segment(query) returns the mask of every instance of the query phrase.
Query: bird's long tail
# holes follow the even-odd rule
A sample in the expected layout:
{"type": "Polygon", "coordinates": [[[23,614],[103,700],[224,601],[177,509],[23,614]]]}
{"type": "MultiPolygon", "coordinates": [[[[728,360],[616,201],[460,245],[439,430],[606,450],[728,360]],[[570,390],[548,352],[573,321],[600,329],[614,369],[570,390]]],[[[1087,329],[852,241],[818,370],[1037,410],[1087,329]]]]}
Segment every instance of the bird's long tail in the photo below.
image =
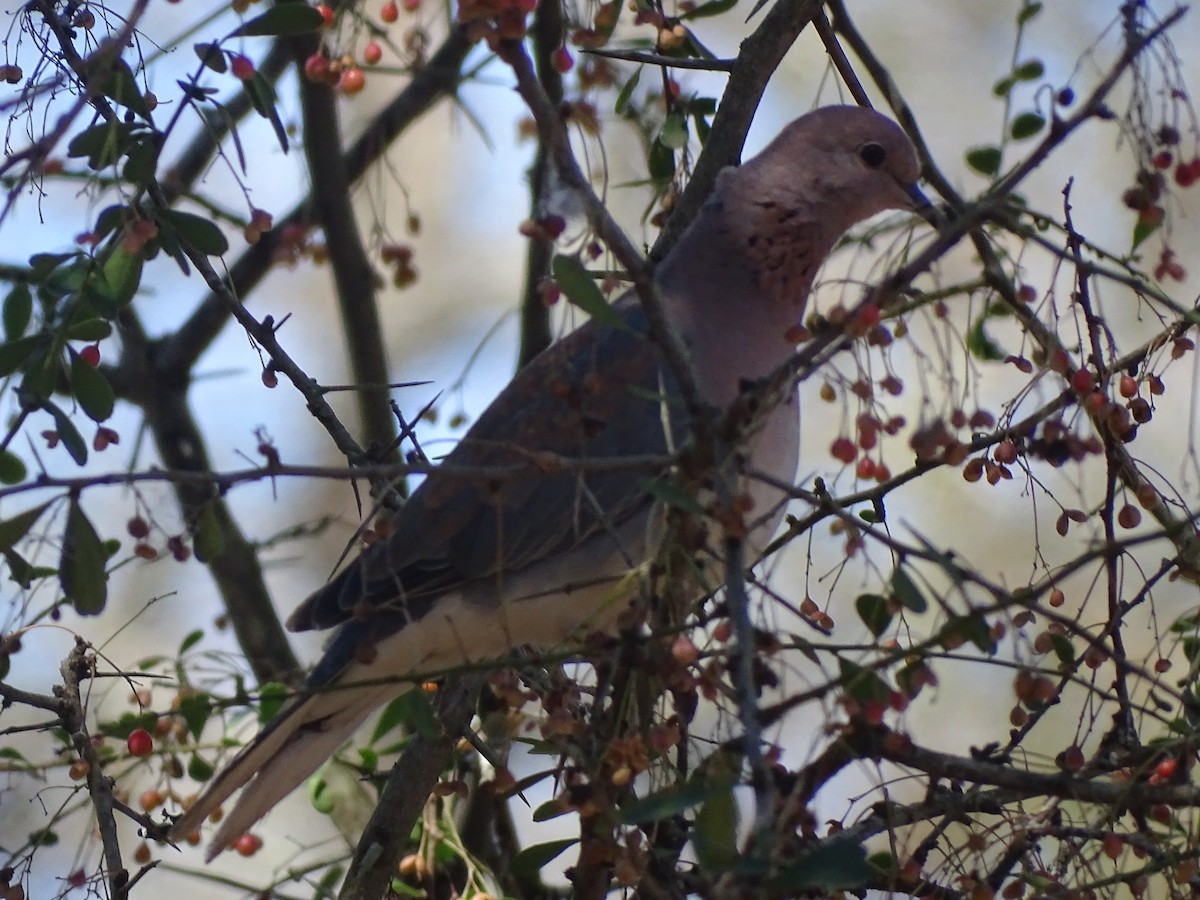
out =
{"type": "Polygon", "coordinates": [[[196,802],[172,827],[169,837],[176,842],[197,831],[212,812],[240,787],[247,785],[235,806],[224,818],[206,853],[206,859],[211,860],[248,830],[278,802],[304,781],[346,741],[376,707],[404,690],[401,684],[330,691],[298,698],[285,707],[267,727],[248,744],[206,789],[196,802]]]}

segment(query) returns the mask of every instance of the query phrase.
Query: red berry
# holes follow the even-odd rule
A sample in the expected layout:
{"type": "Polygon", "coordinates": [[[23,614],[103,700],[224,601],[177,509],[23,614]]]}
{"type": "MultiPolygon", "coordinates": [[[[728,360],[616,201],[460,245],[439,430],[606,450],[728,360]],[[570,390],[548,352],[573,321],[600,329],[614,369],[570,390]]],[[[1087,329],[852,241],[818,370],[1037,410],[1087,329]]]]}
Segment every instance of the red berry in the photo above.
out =
{"type": "Polygon", "coordinates": [[[253,856],[261,847],[263,843],[262,839],[255,835],[250,833],[245,833],[238,838],[233,845],[236,852],[245,857],[253,856]]]}
{"type": "Polygon", "coordinates": [[[1162,150],[1157,153],[1153,158],[1153,167],[1160,170],[1165,170],[1171,166],[1173,159],[1172,155],[1170,151],[1162,150]]]}
{"type": "Polygon", "coordinates": [[[334,21],[334,12],[330,7],[323,3],[315,7],[317,11],[321,16],[323,21],[322,28],[328,28],[332,26],[334,21]]]}
{"type": "Polygon", "coordinates": [[[1094,376],[1088,369],[1080,368],[1071,376],[1071,386],[1074,391],[1079,394],[1086,394],[1090,392],[1094,385],[1094,376]]]}
{"type": "Polygon", "coordinates": [[[385,23],[393,23],[397,21],[398,17],[398,8],[395,2],[390,2],[385,3],[381,10],[380,15],[381,20],[385,23]]]}
{"type": "Polygon", "coordinates": [[[351,67],[344,70],[340,78],[339,86],[343,93],[350,95],[356,94],[362,90],[365,84],[365,76],[362,70],[357,67],[351,67]]]}
{"type": "Polygon", "coordinates": [[[1181,162],[1177,166],[1175,172],[1175,179],[1177,184],[1181,187],[1190,187],[1195,181],[1197,177],[1197,172],[1190,162],[1181,162]]]}
{"type": "Polygon", "coordinates": [[[1177,768],[1177,760],[1172,757],[1165,757],[1158,762],[1155,770],[1155,774],[1165,781],[1170,779],[1175,775],[1177,768]]]}
{"type": "Polygon", "coordinates": [[[231,61],[231,71],[234,76],[243,81],[251,80],[255,74],[255,68],[253,62],[247,57],[243,55],[234,55],[231,61]]]}
{"type": "Polygon", "coordinates": [[[1138,388],[1136,380],[1131,376],[1127,374],[1123,374],[1119,380],[1119,392],[1121,396],[1127,399],[1137,396],[1138,388]]]}
{"type": "Polygon", "coordinates": [[[1015,442],[1011,439],[1007,439],[999,443],[992,454],[996,462],[1007,465],[1015,462],[1017,458],[1018,452],[1015,442]]]}
{"type": "Polygon", "coordinates": [[[306,59],[304,65],[304,70],[305,76],[310,82],[321,83],[327,81],[329,74],[329,58],[322,52],[315,52],[306,59]]]}
{"type": "Polygon", "coordinates": [[[82,348],[79,352],[80,357],[84,362],[93,367],[97,367],[100,363],[101,359],[101,354],[98,344],[91,344],[82,348]]]}
{"type": "Polygon", "coordinates": [[[858,449],[853,441],[847,437],[838,437],[832,444],[830,452],[833,457],[841,462],[848,464],[853,462],[858,455],[858,449]]]}
{"type": "Polygon", "coordinates": [[[131,732],[127,739],[127,748],[130,755],[141,758],[150,755],[153,751],[154,742],[152,737],[146,729],[142,728],[137,728],[131,732]]]}
{"type": "Polygon", "coordinates": [[[564,74],[572,69],[574,61],[568,49],[564,46],[560,46],[551,53],[551,64],[557,72],[564,74]]]}
{"type": "Polygon", "coordinates": [[[364,47],[363,56],[364,62],[369,65],[375,65],[381,60],[382,54],[382,48],[377,42],[372,41],[364,47]]]}
{"type": "Polygon", "coordinates": [[[1130,504],[1123,507],[1118,513],[1117,519],[1118,523],[1122,528],[1129,529],[1137,527],[1140,523],[1142,518],[1141,513],[1137,506],[1130,504]]]}
{"type": "Polygon", "coordinates": [[[148,536],[150,532],[150,526],[141,516],[136,516],[127,521],[127,532],[133,537],[140,540],[148,536]]]}

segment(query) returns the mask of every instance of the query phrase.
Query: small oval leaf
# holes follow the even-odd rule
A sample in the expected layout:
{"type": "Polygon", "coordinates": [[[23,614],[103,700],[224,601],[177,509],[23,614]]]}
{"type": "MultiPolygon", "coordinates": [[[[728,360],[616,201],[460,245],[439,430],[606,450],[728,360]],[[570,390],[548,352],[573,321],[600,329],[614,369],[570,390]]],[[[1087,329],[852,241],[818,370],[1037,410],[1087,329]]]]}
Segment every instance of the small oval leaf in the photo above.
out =
{"type": "Polygon", "coordinates": [[[1045,69],[1044,65],[1039,59],[1031,59],[1017,66],[1013,72],[1013,76],[1019,80],[1024,81],[1031,81],[1039,79],[1043,76],[1045,69]]]}
{"type": "Polygon", "coordinates": [[[529,846],[523,849],[511,860],[511,874],[516,877],[532,877],[546,865],[579,841],[573,838],[553,841],[529,846]]]}
{"type": "Polygon", "coordinates": [[[1010,127],[1010,135],[1015,140],[1022,140],[1033,136],[1040,132],[1047,122],[1040,113],[1030,111],[1022,113],[1015,117],[1010,127]]]}
{"type": "Polygon", "coordinates": [[[88,457],[87,445],[70,418],[53,402],[47,400],[43,402],[44,408],[54,417],[59,439],[74,461],[79,465],[84,465],[88,457]]]}
{"type": "Polygon", "coordinates": [[[220,228],[209,219],[195,214],[171,209],[160,209],[155,213],[179,236],[205,255],[218,256],[224,254],[228,248],[228,243],[220,228]]]}
{"type": "Polygon", "coordinates": [[[995,146],[983,146],[970,149],[965,155],[965,160],[968,166],[982,175],[993,176],[998,172],[1001,162],[1001,151],[995,146]]]}
{"type": "Polygon", "coordinates": [[[27,475],[27,469],[23,460],[8,449],[0,451],[0,483],[12,485],[22,483],[27,475]]]}
{"type": "Polygon", "coordinates": [[[598,322],[611,327],[624,329],[628,327],[608,302],[592,277],[578,259],[572,256],[556,255],[552,263],[552,274],[568,300],[598,322]]]}
{"type": "Polygon", "coordinates": [[[22,337],[28,326],[32,316],[32,294],[28,285],[24,283],[19,283],[14,285],[12,289],[6,297],[3,306],[3,325],[5,337],[10,341],[22,337]]]}
{"type": "Polygon", "coordinates": [[[19,338],[0,344],[0,377],[5,377],[12,374],[27,361],[42,341],[42,337],[38,334],[26,337],[19,338]]]}
{"type": "Polygon", "coordinates": [[[874,637],[878,638],[888,630],[893,617],[888,605],[886,598],[877,594],[861,594],[855,601],[856,610],[860,618],[870,631],[874,637]]]}
{"type": "Polygon", "coordinates": [[[95,615],[101,612],[106,604],[108,575],[105,568],[106,556],[103,546],[92,524],[82,509],[77,499],[72,498],[64,530],[59,570],[60,583],[63,591],[80,615],[95,615]]]}
{"type": "Polygon", "coordinates": [[[114,409],[115,397],[113,390],[106,377],[95,367],[86,362],[73,348],[69,348],[70,358],[70,378],[73,395],[85,413],[94,421],[101,422],[110,417],[114,409]]]}

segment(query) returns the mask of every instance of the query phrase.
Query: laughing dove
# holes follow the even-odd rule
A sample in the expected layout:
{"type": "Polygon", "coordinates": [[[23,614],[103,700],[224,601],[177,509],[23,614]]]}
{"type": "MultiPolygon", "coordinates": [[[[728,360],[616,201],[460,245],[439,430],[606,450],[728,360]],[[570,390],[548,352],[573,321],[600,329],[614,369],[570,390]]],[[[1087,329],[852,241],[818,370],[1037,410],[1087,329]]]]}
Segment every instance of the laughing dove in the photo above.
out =
{"type": "MultiPolygon", "coordinates": [[[[516,375],[445,460],[446,469],[431,473],[392,520],[388,538],[370,547],[293,613],[287,627],[297,631],[338,627],[302,692],[245,747],[171,830],[175,839],[190,835],[235,789],[248,785],[212,840],[209,858],[230,844],[329,758],[376,708],[409,688],[418,674],[503,656],[517,646],[556,646],[590,630],[610,628],[639,589],[631,573],[656,554],[663,534],[664,505],[645,485],[650,473],[629,467],[570,467],[570,459],[589,461],[668,455],[688,441],[689,421],[673,371],[649,333],[642,306],[631,293],[613,305],[624,328],[591,321],[550,347],[516,375]],[[529,465],[531,459],[552,456],[568,461],[556,471],[529,465]]],[[[917,207],[918,159],[901,129],[872,110],[829,106],[792,122],[758,157],[720,173],[711,197],[654,274],[664,313],[686,347],[701,399],[723,410],[736,399],[748,380],[760,379],[786,363],[794,349],[785,335],[800,321],[816,270],[847,228],[883,210],[917,207]]],[[[740,447],[749,466],[785,484],[796,477],[799,424],[798,401],[792,389],[768,412],[740,447]]],[[[757,556],[780,521],[786,497],[779,489],[749,479],[740,487],[751,499],[750,551],[757,556]]]]}

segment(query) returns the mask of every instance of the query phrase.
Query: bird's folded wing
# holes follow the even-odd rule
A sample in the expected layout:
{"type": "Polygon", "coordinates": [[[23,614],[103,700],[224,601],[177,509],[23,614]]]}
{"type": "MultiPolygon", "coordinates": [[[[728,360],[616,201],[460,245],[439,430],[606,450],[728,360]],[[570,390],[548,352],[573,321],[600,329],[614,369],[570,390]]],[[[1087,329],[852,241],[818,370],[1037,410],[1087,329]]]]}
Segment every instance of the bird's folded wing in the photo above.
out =
{"type": "Polygon", "coordinates": [[[477,588],[561,555],[606,531],[615,536],[622,523],[647,510],[654,503],[644,484],[662,470],[620,464],[635,457],[666,456],[682,439],[686,423],[673,378],[656,345],[646,335],[645,319],[636,301],[628,297],[616,306],[626,327],[585,326],[542,353],[517,375],[445,460],[446,469],[433,471],[394,518],[388,539],[370,547],[331,582],[304,602],[288,621],[292,630],[323,628],[370,616],[378,627],[393,631],[425,615],[440,596],[467,586],[477,588]]]}

